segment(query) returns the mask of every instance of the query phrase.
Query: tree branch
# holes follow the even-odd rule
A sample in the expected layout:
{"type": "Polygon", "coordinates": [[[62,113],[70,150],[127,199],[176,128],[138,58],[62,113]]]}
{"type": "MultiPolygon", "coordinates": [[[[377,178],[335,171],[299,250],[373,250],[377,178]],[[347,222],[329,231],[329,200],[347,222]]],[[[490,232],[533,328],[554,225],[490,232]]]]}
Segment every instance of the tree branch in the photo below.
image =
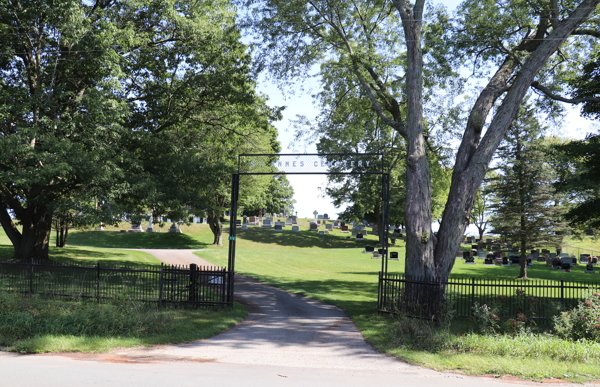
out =
{"type": "Polygon", "coordinates": [[[549,89],[538,82],[535,81],[530,85],[534,88],[540,91],[545,95],[551,99],[563,102],[572,104],[576,104],[584,102],[600,102],[600,97],[588,97],[576,98],[570,99],[559,95],[554,93],[549,89]]]}

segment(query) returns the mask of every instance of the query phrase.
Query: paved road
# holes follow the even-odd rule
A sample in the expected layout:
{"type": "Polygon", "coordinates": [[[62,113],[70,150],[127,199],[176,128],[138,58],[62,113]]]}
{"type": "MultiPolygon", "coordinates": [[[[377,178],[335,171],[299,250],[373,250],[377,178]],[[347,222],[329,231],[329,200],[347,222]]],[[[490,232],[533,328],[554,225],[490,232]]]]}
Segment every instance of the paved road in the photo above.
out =
{"type": "MultiPolygon", "coordinates": [[[[187,344],[138,349],[120,349],[107,354],[93,355],[71,354],[49,355],[30,355],[0,354],[0,386],[31,386],[43,379],[42,385],[63,387],[89,385],[108,386],[186,386],[190,385],[249,386],[368,386],[380,384],[427,387],[462,387],[474,383],[479,386],[505,386],[509,384],[540,384],[504,379],[469,377],[452,373],[441,373],[407,364],[374,351],[364,340],[350,319],[338,308],[311,299],[288,293],[236,274],[236,298],[250,306],[250,317],[234,328],[213,338],[187,344]]],[[[186,259],[201,266],[209,264],[192,254],[191,250],[162,251],[146,250],[167,263],[183,264],[186,259]]]]}

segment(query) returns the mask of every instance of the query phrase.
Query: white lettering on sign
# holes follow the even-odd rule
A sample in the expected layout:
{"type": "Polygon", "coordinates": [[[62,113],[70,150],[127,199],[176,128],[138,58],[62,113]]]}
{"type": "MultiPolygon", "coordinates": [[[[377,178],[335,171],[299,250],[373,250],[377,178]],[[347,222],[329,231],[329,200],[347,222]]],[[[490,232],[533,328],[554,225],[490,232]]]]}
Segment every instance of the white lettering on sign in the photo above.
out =
{"type": "MultiPolygon", "coordinates": [[[[328,161],[321,157],[319,160],[312,163],[315,168],[321,167],[324,168],[333,168],[351,169],[355,167],[370,167],[372,162],[368,160],[350,160],[328,161]]],[[[252,168],[261,168],[270,166],[276,168],[287,168],[285,167],[303,168],[308,165],[302,160],[298,161],[283,161],[279,160],[271,163],[252,161],[250,164],[252,168]]]]}

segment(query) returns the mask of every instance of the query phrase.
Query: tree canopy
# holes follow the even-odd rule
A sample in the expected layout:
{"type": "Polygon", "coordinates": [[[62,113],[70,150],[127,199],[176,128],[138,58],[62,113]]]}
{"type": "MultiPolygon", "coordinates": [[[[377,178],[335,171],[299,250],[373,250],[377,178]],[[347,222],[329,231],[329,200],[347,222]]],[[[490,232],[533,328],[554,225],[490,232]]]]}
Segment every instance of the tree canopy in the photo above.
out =
{"type": "Polygon", "coordinates": [[[46,258],[52,216],[57,210],[64,211],[76,203],[120,204],[129,211],[142,207],[175,210],[185,206],[214,210],[223,207],[222,200],[213,205],[202,199],[223,196],[222,179],[234,162],[226,159],[235,144],[272,150],[274,129],[268,123],[279,116],[279,109],[269,109],[254,90],[249,52],[240,41],[240,33],[235,23],[235,9],[226,1],[149,0],[105,1],[68,0],[59,2],[11,1],[0,3],[0,83],[0,222],[14,246],[16,258],[46,258]],[[22,229],[9,217],[9,209],[13,211],[22,229]]]}
{"type": "MultiPolygon", "coordinates": [[[[594,22],[586,22],[598,4],[598,0],[514,2],[466,0],[451,19],[443,7],[425,7],[425,0],[354,1],[240,0],[250,10],[245,22],[255,33],[262,51],[258,61],[277,78],[289,82],[309,72],[314,64],[333,60],[357,84],[381,123],[390,127],[404,139],[406,152],[404,216],[407,230],[406,275],[432,279],[448,277],[458,248],[468,222],[476,192],[484,177],[490,161],[517,113],[523,99],[533,86],[540,95],[556,99],[558,92],[546,83],[562,79],[569,60],[581,61],[585,55],[580,55],[584,45],[594,46],[597,34],[594,22]],[[427,149],[434,130],[424,115],[434,111],[436,96],[450,96],[459,79],[455,71],[463,64],[470,65],[476,78],[482,82],[462,130],[461,141],[455,156],[451,183],[438,234],[430,239],[433,212],[430,161],[427,149]],[[569,45],[567,41],[571,37],[582,44],[569,45]]],[[[449,118],[451,109],[438,109],[438,114],[449,118]]],[[[439,123],[453,123],[452,119],[440,119],[439,123]]]]}

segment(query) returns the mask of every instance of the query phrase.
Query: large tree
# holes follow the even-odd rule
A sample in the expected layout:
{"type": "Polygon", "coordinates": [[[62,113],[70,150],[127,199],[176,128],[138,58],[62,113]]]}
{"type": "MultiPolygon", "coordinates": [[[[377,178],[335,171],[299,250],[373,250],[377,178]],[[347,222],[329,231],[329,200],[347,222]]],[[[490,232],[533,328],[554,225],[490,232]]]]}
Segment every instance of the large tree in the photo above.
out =
{"type": "Polygon", "coordinates": [[[491,159],[518,111],[521,103],[541,69],[574,32],[596,36],[595,28],[579,28],[594,11],[599,0],[583,0],[575,6],[570,2],[548,1],[525,2],[467,1],[462,4],[453,23],[441,8],[433,8],[427,14],[424,0],[417,0],[414,4],[401,0],[386,1],[326,0],[253,0],[246,2],[253,11],[250,23],[264,43],[263,64],[281,78],[286,79],[303,74],[315,63],[325,58],[336,58],[350,70],[381,120],[406,140],[406,195],[404,211],[407,232],[406,275],[430,279],[446,278],[451,270],[471,212],[473,200],[491,159]],[[437,237],[432,237],[432,200],[424,109],[427,97],[435,93],[435,85],[446,84],[444,77],[449,76],[453,65],[472,60],[477,76],[488,76],[470,112],[456,156],[450,191],[437,237]],[[403,92],[400,99],[396,95],[399,86],[403,92]],[[448,55],[448,44],[456,49],[448,55]],[[434,16],[438,22],[428,23],[434,16]]]}
{"type": "Polygon", "coordinates": [[[254,109],[256,98],[250,78],[249,56],[235,25],[235,11],[227,1],[147,0],[106,1],[102,0],[26,1],[9,0],[0,3],[0,32],[5,38],[0,41],[0,202],[0,222],[13,245],[17,259],[47,258],[49,233],[54,212],[59,209],[64,212],[66,203],[82,203],[95,198],[108,201],[130,190],[137,174],[144,174],[144,163],[138,156],[146,150],[139,148],[147,136],[178,131],[194,122],[197,126],[196,136],[201,137],[204,130],[218,128],[223,130],[223,140],[236,124],[221,120],[240,111],[254,109]],[[9,210],[15,211],[16,221],[10,218],[9,210]]]}
{"type": "Polygon", "coordinates": [[[490,207],[494,214],[491,221],[492,233],[500,235],[502,239],[518,246],[521,254],[519,278],[527,278],[527,270],[526,259],[528,250],[535,247],[552,245],[556,247],[560,246],[565,232],[562,221],[563,207],[552,185],[556,178],[555,172],[546,160],[549,149],[542,139],[543,129],[539,123],[531,107],[523,107],[506,134],[503,142],[498,149],[498,173],[491,181],[489,189],[493,199],[490,207]]]}

